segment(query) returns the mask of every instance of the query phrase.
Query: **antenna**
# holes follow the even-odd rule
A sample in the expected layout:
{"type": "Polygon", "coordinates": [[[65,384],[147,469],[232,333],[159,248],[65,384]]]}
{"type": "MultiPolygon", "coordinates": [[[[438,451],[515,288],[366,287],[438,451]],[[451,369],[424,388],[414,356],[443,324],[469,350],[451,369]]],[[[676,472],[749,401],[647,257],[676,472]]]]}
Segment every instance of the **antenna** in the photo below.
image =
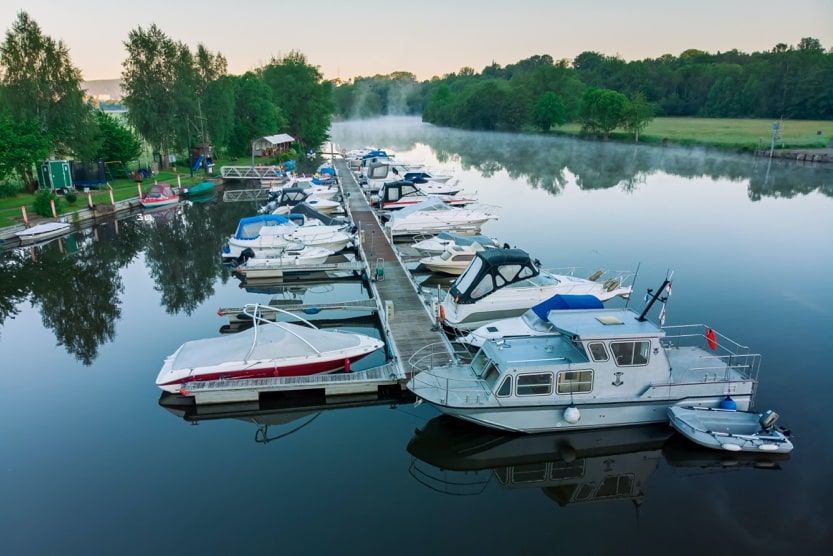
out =
{"type": "MultiPolygon", "coordinates": [[[[634,274],[634,277],[631,290],[632,290],[632,292],[636,285],[636,283],[641,265],[641,262],[638,262],[637,268],[634,274]]],[[[626,300],[625,309],[627,309],[632,295],[629,295],[626,300]]]]}

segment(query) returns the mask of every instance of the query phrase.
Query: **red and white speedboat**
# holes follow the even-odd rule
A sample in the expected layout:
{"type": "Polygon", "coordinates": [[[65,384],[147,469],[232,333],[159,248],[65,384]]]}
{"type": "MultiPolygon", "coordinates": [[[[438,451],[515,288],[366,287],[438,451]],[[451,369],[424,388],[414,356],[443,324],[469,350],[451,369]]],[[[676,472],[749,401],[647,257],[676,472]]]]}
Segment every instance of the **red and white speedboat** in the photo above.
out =
{"type": "Polygon", "coordinates": [[[147,209],[173,205],[179,203],[179,198],[170,185],[165,183],[160,183],[154,185],[148,192],[144,194],[140,200],[143,207],[147,209]]]}
{"type": "Polygon", "coordinates": [[[331,330],[320,330],[310,323],[294,315],[310,327],[268,320],[262,316],[284,311],[276,308],[248,305],[243,312],[252,318],[254,326],[247,330],[229,335],[186,342],[166,359],[156,379],[156,384],[165,391],[185,394],[189,383],[221,379],[245,379],[309,375],[337,372],[382,347],[385,342],[365,335],[331,330]]]}

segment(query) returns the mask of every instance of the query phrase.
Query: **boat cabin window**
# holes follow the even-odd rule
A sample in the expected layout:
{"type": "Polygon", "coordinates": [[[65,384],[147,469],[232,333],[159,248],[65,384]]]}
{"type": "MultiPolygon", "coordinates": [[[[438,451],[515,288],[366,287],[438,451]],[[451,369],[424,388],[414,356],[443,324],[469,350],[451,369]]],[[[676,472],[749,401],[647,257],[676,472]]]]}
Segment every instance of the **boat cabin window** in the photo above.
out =
{"type": "Polygon", "coordinates": [[[394,201],[399,200],[400,196],[400,190],[397,188],[389,188],[387,191],[387,199],[390,201],[394,201]]]}
{"type": "Polygon", "coordinates": [[[563,371],[558,373],[557,384],[557,394],[584,393],[588,393],[592,391],[593,379],[593,370],[580,370],[578,371],[563,371]]]}
{"type": "Polygon", "coordinates": [[[489,364],[486,370],[482,374],[482,378],[486,383],[489,389],[492,390],[496,384],[500,374],[499,370],[497,368],[493,362],[489,361],[489,364]]]}
{"type": "Polygon", "coordinates": [[[471,363],[471,367],[477,376],[482,377],[484,372],[491,361],[487,356],[483,350],[480,350],[473,359],[471,363]]]}
{"type": "Polygon", "coordinates": [[[402,193],[403,196],[412,195],[416,193],[418,191],[416,187],[411,185],[403,185],[401,189],[402,193]]]}
{"type": "Polygon", "coordinates": [[[552,393],[552,373],[539,373],[535,374],[526,374],[518,375],[517,382],[516,393],[518,396],[531,395],[546,395],[552,393]]]}
{"type": "Polygon", "coordinates": [[[595,342],[588,345],[588,349],[593,360],[594,361],[607,361],[609,357],[605,348],[604,344],[600,342],[595,342]]]}
{"type": "Polygon", "coordinates": [[[475,287],[472,291],[470,295],[471,299],[475,300],[480,298],[484,296],[493,291],[494,287],[492,276],[487,274],[482,277],[480,281],[475,287]]]}
{"type": "Polygon", "coordinates": [[[650,345],[650,341],[638,341],[634,342],[612,342],[610,346],[615,362],[617,366],[635,366],[646,365],[649,359],[650,345]]]}
{"type": "Polygon", "coordinates": [[[517,275],[519,270],[521,269],[521,265],[504,265],[499,268],[498,272],[506,281],[510,281],[517,275]]]}
{"type": "Polygon", "coordinates": [[[455,285],[457,289],[460,293],[467,291],[478,274],[482,268],[483,262],[481,258],[476,258],[473,263],[469,266],[467,270],[457,281],[455,285]]]}
{"type": "Polygon", "coordinates": [[[500,386],[496,392],[497,397],[506,397],[511,395],[512,383],[512,376],[506,376],[500,386]]]}

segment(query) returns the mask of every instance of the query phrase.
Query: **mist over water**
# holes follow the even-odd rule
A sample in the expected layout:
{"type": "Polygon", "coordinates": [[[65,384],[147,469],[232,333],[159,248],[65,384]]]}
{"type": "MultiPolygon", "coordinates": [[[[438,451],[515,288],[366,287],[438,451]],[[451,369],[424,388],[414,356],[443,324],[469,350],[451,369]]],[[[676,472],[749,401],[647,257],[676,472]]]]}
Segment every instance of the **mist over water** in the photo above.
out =
{"type": "MultiPolygon", "coordinates": [[[[639,146],[534,135],[466,132],[425,125],[417,118],[392,117],[335,123],[331,137],[345,149],[372,145],[395,150],[398,157],[454,172],[465,190],[500,208],[501,220],[488,224],[483,232],[529,251],[547,267],[578,267],[581,276],[600,268],[640,270],[631,307],[640,309],[645,288],[658,286],[668,269],[675,270],[668,324],[706,323],[763,355],[757,408],[774,408],[794,433],[795,451],[789,458],[741,457],[698,449],[663,426],[513,437],[439,418],[433,406],[383,400],[346,409],[298,399],[290,409],[270,403],[192,408],[165,405],[153,381],[164,358],[187,340],[217,336],[224,321],[216,310],[249,302],[326,303],[366,298],[368,290],[359,282],[244,288],[218,261],[222,242],[255,206],[216,202],[99,225],[35,250],[16,250],[0,254],[0,545],[4,554],[105,553],[201,553],[374,554],[382,550],[405,554],[623,553],[740,554],[826,553],[832,544],[833,454],[826,432],[832,383],[829,348],[833,321],[833,168],[780,163],[714,151],[639,146]]],[[[366,319],[347,329],[378,335],[366,319]]]]}

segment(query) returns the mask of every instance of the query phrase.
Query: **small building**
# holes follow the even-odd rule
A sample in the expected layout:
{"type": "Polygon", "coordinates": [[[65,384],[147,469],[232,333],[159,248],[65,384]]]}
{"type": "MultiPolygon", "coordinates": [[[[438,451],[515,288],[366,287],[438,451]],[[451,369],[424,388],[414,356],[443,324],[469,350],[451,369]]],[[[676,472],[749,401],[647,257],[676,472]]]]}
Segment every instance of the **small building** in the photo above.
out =
{"type": "Polygon", "coordinates": [[[254,155],[261,157],[273,156],[286,151],[290,149],[291,145],[295,140],[292,136],[284,133],[273,135],[265,136],[255,140],[252,146],[254,155]]]}

